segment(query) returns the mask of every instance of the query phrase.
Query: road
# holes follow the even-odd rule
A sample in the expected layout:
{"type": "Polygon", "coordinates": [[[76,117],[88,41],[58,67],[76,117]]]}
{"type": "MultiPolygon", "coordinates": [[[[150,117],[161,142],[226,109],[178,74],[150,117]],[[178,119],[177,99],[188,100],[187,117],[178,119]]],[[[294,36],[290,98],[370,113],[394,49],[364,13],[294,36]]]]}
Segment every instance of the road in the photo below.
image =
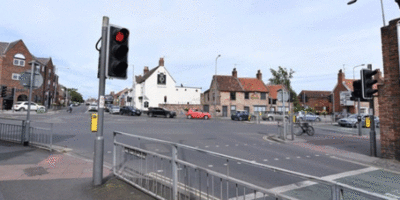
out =
{"type": "MultiPolygon", "coordinates": [[[[269,135],[275,135],[278,131],[276,125],[253,124],[226,120],[202,120],[179,118],[168,119],[164,118],[150,118],[146,116],[122,116],[105,113],[104,134],[104,161],[112,164],[112,131],[119,131],[179,143],[198,148],[273,166],[323,178],[323,179],[340,181],[357,187],[371,190],[383,194],[389,193],[400,197],[396,188],[400,188],[400,175],[392,173],[352,161],[351,157],[358,156],[369,157],[369,138],[353,136],[353,129],[324,125],[315,126],[316,132],[314,138],[304,135],[297,137],[295,141],[284,143],[275,142],[267,139],[269,135]],[[338,159],[338,155],[342,152],[351,152],[346,159],[338,159]],[[369,184],[375,184],[376,188],[371,188],[369,184]]],[[[51,116],[47,115],[32,115],[33,124],[37,126],[46,126],[46,123],[52,123],[56,134],[53,140],[56,145],[73,149],[72,153],[89,159],[93,159],[94,139],[96,134],[90,131],[90,114],[87,110],[87,106],[74,107],[73,113],[61,111],[51,116]]],[[[301,179],[264,170],[257,169],[239,162],[230,162],[229,167],[229,175],[236,178],[267,188],[273,191],[297,197],[301,199],[310,198],[310,191],[322,191],[319,185],[307,185],[300,187],[294,184],[302,181],[301,179]]],[[[226,174],[228,170],[226,161],[218,158],[208,156],[192,151],[180,151],[179,158],[209,169],[226,174]]],[[[163,145],[142,141],[139,145],[142,149],[151,150],[163,154],[170,154],[171,150],[163,145]]],[[[315,199],[325,199],[329,194],[316,193],[315,199]]],[[[234,193],[228,195],[233,198],[234,193]]]]}

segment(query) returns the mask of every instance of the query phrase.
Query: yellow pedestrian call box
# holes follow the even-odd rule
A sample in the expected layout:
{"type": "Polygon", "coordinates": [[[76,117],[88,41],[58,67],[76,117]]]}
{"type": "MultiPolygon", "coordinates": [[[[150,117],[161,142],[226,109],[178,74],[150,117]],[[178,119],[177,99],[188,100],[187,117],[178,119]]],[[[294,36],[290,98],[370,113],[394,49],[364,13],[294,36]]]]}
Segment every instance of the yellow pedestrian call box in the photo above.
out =
{"type": "Polygon", "coordinates": [[[368,117],[365,118],[366,127],[369,128],[370,128],[370,118],[368,117]]]}
{"type": "Polygon", "coordinates": [[[293,116],[293,123],[297,122],[296,121],[296,116],[293,116]]]}
{"type": "Polygon", "coordinates": [[[97,132],[98,122],[98,115],[97,113],[93,113],[91,116],[91,131],[93,132],[97,132]]]}

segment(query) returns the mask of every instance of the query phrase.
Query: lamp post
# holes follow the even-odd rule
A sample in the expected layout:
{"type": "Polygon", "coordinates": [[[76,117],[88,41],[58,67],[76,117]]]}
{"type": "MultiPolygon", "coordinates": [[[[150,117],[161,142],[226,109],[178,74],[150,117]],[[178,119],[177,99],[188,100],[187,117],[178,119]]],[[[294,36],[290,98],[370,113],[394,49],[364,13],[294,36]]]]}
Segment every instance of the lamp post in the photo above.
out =
{"type": "Polygon", "coordinates": [[[214,117],[216,117],[216,98],[217,100],[216,89],[217,89],[216,86],[217,88],[216,83],[217,67],[217,60],[220,56],[221,57],[220,53],[216,58],[215,63],[215,70],[214,83],[215,87],[214,88],[214,117]]]}
{"type": "MultiPolygon", "coordinates": [[[[382,17],[383,21],[383,25],[386,26],[385,23],[385,19],[383,6],[383,2],[384,1],[380,0],[381,2],[382,17]]],[[[358,0],[352,0],[346,4],[350,5],[356,2],[358,0]]],[[[398,0],[395,0],[395,2],[399,4],[400,7],[400,4],[398,0]]]]}
{"type": "Polygon", "coordinates": [[[353,79],[355,79],[354,73],[354,69],[361,66],[365,66],[365,64],[360,64],[362,65],[358,65],[354,67],[353,68],[353,79]]]}

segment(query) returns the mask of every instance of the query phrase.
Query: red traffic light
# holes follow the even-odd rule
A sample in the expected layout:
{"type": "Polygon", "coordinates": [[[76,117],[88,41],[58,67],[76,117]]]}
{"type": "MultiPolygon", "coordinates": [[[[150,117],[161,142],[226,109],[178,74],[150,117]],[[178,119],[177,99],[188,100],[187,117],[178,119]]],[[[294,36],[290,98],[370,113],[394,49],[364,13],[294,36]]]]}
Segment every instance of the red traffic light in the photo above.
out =
{"type": "Polygon", "coordinates": [[[123,43],[129,36],[129,31],[126,29],[121,29],[115,33],[114,36],[115,41],[117,41],[119,43],[123,43]]]}

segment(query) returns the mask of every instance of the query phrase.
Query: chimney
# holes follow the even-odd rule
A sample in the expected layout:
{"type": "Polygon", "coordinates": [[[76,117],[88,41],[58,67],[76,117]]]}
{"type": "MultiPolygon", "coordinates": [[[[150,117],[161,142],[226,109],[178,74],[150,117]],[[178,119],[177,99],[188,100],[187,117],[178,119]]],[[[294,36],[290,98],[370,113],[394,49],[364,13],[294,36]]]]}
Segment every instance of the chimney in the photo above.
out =
{"type": "Polygon", "coordinates": [[[235,67],[232,72],[232,76],[236,78],[237,78],[237,72],[235,67]]]}
{"type": "Polygon", "coordinates": [[[159,66],[164,66],[164,59],[162,58],[160,58],[159,62],[159,66]]]}
{"type": "Polygon", "coordinates": [[[338,84],[341,84],[345,78],[345,74],[343,72],[342,74],[342,69],[340,69],[338,75],[338,84]]]}
{"type": "Polygon", "coordinates": [[[260,71],[259,69],[256,75],[256,77],[257,79],[262,81],[262,73],[260,71]]]}
{"type": "Polygon", "coordinates": [[[145,66],[144,68],[143,75],[147,74],[149,71],[149,70],[148,66],[145,66]]]}

